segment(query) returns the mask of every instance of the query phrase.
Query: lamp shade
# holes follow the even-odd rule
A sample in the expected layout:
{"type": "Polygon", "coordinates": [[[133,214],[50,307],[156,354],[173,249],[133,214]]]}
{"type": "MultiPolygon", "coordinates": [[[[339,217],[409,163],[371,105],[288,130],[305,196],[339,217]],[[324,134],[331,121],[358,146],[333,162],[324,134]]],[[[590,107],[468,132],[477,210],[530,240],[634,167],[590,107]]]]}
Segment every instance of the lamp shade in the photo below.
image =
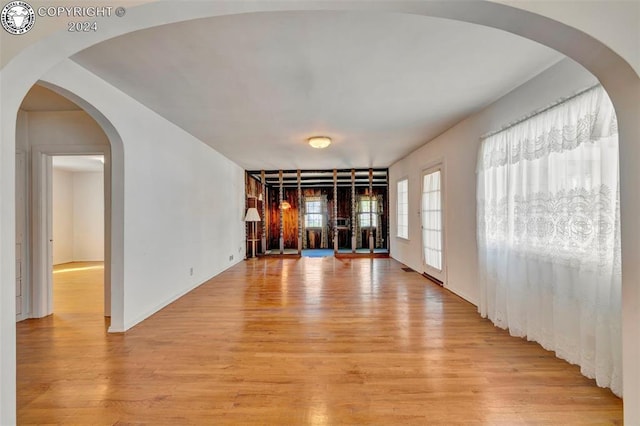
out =
{"type": "Polygon", "coordinates": [[[246,215],[244,221],[247,222],[259,222],[261,219],[257,210],[255,207],[251,207],[247,210],[246,215]]]}

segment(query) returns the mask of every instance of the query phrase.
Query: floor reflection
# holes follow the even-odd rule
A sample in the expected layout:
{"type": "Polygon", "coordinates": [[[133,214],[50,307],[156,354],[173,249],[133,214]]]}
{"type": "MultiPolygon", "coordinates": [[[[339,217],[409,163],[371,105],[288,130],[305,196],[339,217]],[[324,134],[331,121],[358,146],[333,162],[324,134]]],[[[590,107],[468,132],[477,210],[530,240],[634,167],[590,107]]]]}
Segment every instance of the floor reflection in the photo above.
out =
{"type": "MultiPolygon", "coordinates": [[[[405,272],[394,259],[268,258],[249,260],[232,267],[123,334],[106,335],[101,302],[87,301],[74,307],[85,311],[18,323],[18,420],[20,424],[284,424],[307,425],[361,424],[569,424],[622,422],[622,402],[606,390],[600,389],[571,366],[536,345],[510,336],[479,317],[474,307],[414,272],[405,272]]],[[[92,274],[101,270],[83,269],[68,274],[92,274]]],[[[71,294],[82,294],[77,287],[71,294]]]]}

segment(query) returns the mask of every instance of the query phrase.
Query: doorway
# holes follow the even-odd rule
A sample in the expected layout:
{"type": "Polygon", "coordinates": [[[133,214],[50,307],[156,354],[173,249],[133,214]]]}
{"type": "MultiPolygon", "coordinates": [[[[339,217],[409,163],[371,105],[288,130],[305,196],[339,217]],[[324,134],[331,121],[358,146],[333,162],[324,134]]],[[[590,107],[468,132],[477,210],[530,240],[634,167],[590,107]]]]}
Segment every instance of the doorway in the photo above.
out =
{"type": "Polygon", "coordinates": [[[443,213],[443,180],[442,165],[438,165],[423,171],[422,184],[421,219],[422,237],[422,247],[423,273],[434,280],[443,285],[446,279],[445,264],[443,213]]]}
{"type": "Polygon", "coordinates": [[[89,304],[102,303],[104,292],[104,233],[104,155],[83,156],[85,155],[63,156],[53,155],[52,160],[52,193],[50,210],[52,227],[52,281],[53,289],[51,293],[54,312],[59,312],[62,307],[81,310],[89,304]],[[76,277],[80,271],[85,271],[80,280],[76,277]],[[101,288],[91,288],[97,285],[101,288]]]}
{"type": "Polygon", "coordinates": [[[104,316],[110,316],[111,292],[109,244],[110,214],[110,177],[108,147],[80,147],[61,149],[49,147],[44,150],[34,147],[32,160],[33,168],[33,295],[32,318],[44,317],[54,312],[54,275],[84,268],[100,269],[103,299],[104,316]]]}

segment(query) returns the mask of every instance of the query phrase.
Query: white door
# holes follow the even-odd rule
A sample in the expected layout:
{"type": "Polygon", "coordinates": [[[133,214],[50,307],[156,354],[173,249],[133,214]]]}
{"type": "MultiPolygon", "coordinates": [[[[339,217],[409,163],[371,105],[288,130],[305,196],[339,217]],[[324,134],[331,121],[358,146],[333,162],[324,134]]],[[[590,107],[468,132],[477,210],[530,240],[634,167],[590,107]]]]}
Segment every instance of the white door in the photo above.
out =
{"type": "Polygon", "coordinates": [[[422,228],[423,268],[423,272],[443,284],[445,283],[445,261],[444,254],[443,213],[442,209],[443,201],[443,187],[442,170],[441,166],[436,166],[424,172],[422,186],[421,222],[422,228]]]}
{"type": "Polygon", "coordinates": [[[52,299],[52,231],[51,211],[52,187],[52,163],[51,156],[35,151],[32,158],[32,237],[33,245],[31,253],[32,265],[30,279],[32,287],[32,295],[30,316],[34,318],[40,318],[51,314],[53,306],[52,299]]]}

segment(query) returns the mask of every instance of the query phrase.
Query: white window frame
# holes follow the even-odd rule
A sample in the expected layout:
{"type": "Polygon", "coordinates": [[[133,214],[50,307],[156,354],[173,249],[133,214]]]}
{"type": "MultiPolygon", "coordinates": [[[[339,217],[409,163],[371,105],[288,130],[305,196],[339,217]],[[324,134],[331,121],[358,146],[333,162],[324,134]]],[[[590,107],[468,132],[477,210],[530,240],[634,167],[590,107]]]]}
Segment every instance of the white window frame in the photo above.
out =
{"type": "Polygon", "coordinates": [[[378,214],[378,200],[376,196],[370,195],[363,195],[358,199],[361,209],[363,201],[369,203],[369,210],[365,211],[360,210],[358,213],[358,224],[360,229],[373,229],[377,228],[378,214]],[[365,217],[367,222],[372,221],[366,225],[362,225],[365,217]]]}
{"type": "Polygon", "coordinates": [[[322,211],[322,199],[319,197],[309,197],[305,199],[305,210],[304,221],[305,229],[320,229],[324,227],[324,215],[322,211]],[[319,211],[309,212],[309,203],[318,203],[319,207],[319,211]],[[316,227],[315,223],[317,222],[316,217],[320,217],[320,225],[316,227]],[[309,225],[310,221],[308,220],[313,217],[314,226],[309,225]]]}
{"type": "Polygon", "coordinates": [[[408,218],[409,220],[408,201],[408,178],[405,177],[397,181],[396,189],[397,187],[396,212],[397,212],[396,219],[396,234],[397,238],[409,240],[409,225],[408,218]],[[404,190],[401,191],[401,185],[404,184],[404,190]]]}

